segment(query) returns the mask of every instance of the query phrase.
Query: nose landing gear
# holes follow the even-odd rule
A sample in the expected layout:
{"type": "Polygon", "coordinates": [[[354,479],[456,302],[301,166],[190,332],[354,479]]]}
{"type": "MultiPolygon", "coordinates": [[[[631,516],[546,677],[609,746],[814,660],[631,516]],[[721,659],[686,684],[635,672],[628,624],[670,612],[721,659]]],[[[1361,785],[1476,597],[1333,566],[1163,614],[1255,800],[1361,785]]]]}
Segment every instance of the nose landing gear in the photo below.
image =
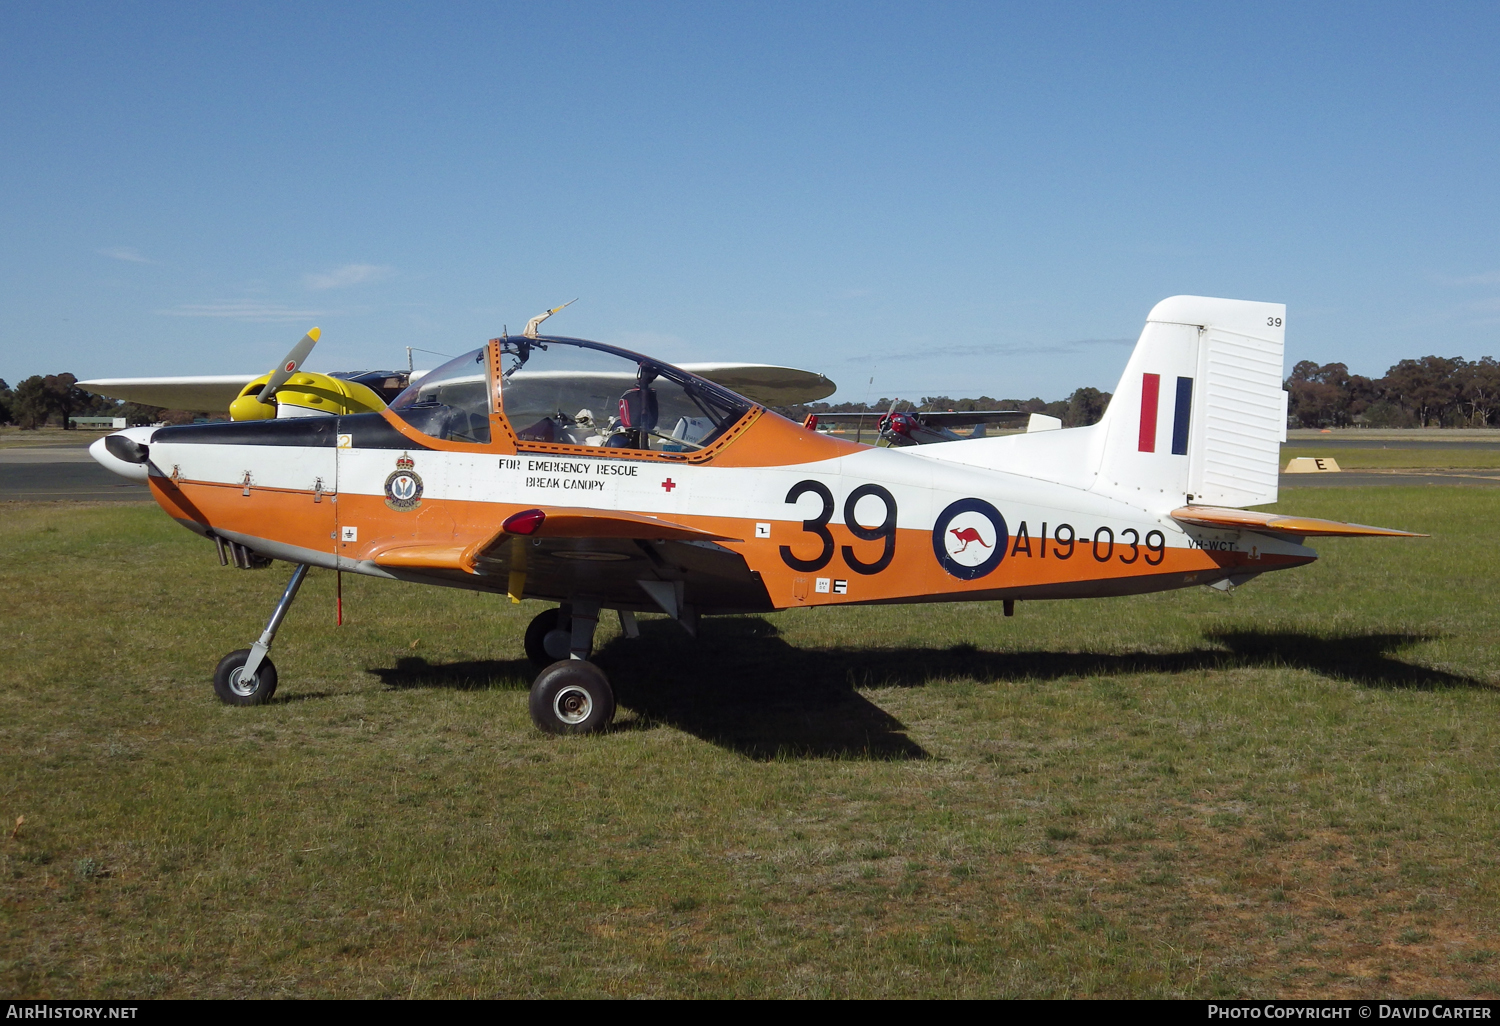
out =
{"type": "Polygon", "coordinates": [[[267,655],[272,643],[309,570],[307,564],[298,564],[262,635],[250,648],[231,652],[221,660],[215,672],[214,689],[219,699],[226,704],[243,706],[263,704],[271,699],[277,687],[277,670],[267,655]]]}

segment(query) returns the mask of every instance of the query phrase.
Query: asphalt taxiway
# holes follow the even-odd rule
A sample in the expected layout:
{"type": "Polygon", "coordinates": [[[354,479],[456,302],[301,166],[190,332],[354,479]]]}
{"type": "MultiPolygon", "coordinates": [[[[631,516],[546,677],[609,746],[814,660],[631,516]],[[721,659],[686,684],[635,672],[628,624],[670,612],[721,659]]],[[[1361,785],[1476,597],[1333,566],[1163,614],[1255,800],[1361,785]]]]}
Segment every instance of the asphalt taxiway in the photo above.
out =
{"type": "Polygon", "coordinates": [[[148,486],[118,476],[94,461],[84,446],[55,446],[0,449],[0,501],[151,501],[148,486]]]}

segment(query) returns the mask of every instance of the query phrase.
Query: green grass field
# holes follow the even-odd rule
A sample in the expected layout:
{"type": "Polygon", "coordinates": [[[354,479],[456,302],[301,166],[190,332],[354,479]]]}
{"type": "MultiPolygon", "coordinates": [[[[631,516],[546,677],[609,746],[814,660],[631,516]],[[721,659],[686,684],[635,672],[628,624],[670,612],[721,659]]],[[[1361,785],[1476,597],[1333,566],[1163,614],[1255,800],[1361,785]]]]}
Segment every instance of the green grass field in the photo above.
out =
{"type": "Polygon", "coordinates": [[[314,571],[277,644],[282,689],[269,707],[224,708],[208,684],[219,656],[254,639],[288,574],[220,569],[211,548],[147,505],[11,504],[0,522],[0,578],[6,597],[0,660],[0,991],[16,997],[281,996],[1500,996],[1500,637],[1492,592],[1500,570],[1492,529],[1499,492],[1464,488],[1301,489],[1282,509],[1431,532],[1431,540],[1320,542],[1324,560],[1223,594],[1203,589],[1122,600],[1021,604],[1010,620],[994,604],[823,610],[708,621],[698,643],[664,620],[646,620],[639,642],[605,634],[600,656],[623,706],[610,734],[558,740],[530,727],[520,631],[540,606],[346,577],[347,626],[333,625],[333,575],[314,571]]]}
{"type": "Polygon", "coordinates": [[[1478,470],[1500,470],[1500,450],[1471,447],[1441,447],[1434,443],[1420,447],[1377,449],[1373,448],[1282,446],[1280,466],[1284,469],[1290,459],[1303,456],[1334,458],[1342,470],[1427,469],[1478,470]]]}

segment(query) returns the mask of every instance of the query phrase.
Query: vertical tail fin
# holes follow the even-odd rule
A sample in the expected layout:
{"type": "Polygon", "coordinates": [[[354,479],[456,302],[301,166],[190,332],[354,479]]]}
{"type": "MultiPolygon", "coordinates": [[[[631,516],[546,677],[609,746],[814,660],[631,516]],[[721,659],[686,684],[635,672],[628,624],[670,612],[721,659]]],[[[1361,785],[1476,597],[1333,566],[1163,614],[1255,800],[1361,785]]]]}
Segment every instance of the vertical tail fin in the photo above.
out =
{"type": "Polygon", "coordinates": [[[1282,388],[1285,305],[1178,295],[1154,307],[1100,426],[1105,434],[1096,488],[1134,500],[1181,502],[1241,507],[1277,501],[1280,443],[1285,440],[1286,395],[1282,388]]]}

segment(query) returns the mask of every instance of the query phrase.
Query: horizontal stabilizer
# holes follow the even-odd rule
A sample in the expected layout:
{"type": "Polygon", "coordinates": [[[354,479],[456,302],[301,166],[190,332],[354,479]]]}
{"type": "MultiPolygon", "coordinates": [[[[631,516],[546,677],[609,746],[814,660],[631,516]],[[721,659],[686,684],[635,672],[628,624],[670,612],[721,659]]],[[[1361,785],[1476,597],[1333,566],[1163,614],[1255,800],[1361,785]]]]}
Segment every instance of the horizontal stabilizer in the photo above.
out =
{"type": "Polygon", "coordinates": [[[1290,516],[1226,508],[1189,506],[1173,510],[1170,515],[1180,523],[1207,528],[1248,530],[1301,537],[1429,537],[1424,534],[1315,518],[1290,516]]]}

